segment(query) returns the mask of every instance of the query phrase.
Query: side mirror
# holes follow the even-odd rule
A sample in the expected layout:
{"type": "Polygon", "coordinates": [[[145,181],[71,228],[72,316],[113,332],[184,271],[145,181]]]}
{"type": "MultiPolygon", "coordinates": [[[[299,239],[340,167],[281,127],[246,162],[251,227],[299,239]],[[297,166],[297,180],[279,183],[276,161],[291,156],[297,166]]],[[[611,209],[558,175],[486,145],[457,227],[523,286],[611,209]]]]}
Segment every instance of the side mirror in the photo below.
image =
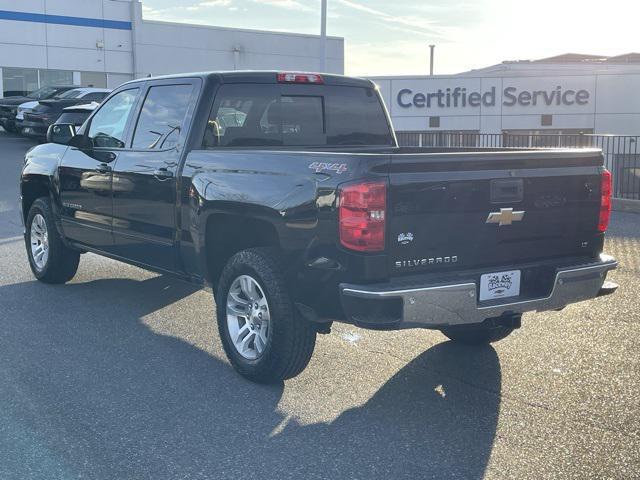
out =
{"type": "Polygon", "coordinates": [[[54,143],[58,144],[67,145],[70,143],[71,139],[75,137],[76,133],[75,125],[66,123],[62,123],[60,124],[54,124],[49,127],[47,131],[46,138],[48,143],[54,143]]]}

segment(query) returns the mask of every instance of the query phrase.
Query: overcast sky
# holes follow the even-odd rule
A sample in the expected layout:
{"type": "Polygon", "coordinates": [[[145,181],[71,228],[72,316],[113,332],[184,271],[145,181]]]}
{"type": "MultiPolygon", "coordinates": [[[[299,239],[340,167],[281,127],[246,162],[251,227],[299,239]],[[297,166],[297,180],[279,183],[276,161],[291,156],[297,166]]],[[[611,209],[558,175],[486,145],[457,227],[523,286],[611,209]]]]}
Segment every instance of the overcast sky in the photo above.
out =
{"type": "MultiPolygon", "coordinates": [[[[436,43],[435,73],[454,73],[487,66],[506,60],[542,58],[568,52],[613,55],[640,50],[640,0],[609,0],[605,2],[589,0],[538,0],[534,2],[516,0],[342,0],[329,0],[328,34],[345,37],[345,73],[352,75],[418,74],[428,72],[428,44],[436,43]]],[[[318,33],[320,20],[319,10],[320,0],[142,0],[145,19],[185,22],[232,27],[308,33],[318,33]]]]}

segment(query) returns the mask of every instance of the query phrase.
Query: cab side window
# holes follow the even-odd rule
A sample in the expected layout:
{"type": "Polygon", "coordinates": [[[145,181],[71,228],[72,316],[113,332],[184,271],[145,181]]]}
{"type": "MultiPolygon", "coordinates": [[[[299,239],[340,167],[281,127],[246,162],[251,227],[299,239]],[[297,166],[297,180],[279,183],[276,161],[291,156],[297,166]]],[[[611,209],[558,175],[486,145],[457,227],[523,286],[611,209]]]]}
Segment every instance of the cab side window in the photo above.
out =
{"type": "Polygon", "coordinates": [[[190,84],[182,85],[162,85],[150,87],[143,104],[135,130],[132,147],[136,149],[167,149],[175,147],[179,141],[184,122],[192,97],[194,86],[190,84]]]}
{"type": "Polygon", "coordinates": [[[88,134],[93,146],[99,148],[125,148],[125,129],[130,115],[137,98],[139,92],[138,88],[121,91],[112,97],[105,103],[101,107],[92,118],[88,134]]]}

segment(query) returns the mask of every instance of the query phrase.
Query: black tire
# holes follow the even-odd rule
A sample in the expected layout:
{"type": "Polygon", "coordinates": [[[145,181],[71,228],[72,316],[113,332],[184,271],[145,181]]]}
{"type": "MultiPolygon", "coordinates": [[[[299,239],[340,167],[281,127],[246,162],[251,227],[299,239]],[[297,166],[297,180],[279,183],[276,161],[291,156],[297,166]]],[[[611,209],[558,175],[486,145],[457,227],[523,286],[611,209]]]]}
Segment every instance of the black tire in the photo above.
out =
{"type": "Polygon", "coordinates": [[[232,365],[245,378],[258,383],[274,383],[295,377],[307,366],[314,350],[316,338],[316,327],[300,316],[294,306],[288,294],[277,250],[270,248],[254,248],[242,251],[232,256],[224,268],[216,290],[216,308],[219,331],[224,349],[232,365]],[[247,275],[256,280],[265,295],[270,313],[269,334],[263,351],[258,358],[251,360],[242,356],[232,342],[227,321],[227,297],[234,280],[243,275],[247,275]]]}
{"type": "Polygon", "coordinates": [[[456,326],[442,328],[441,332],[452,341],[467,345],[484,345],[502,340],[511,334],[514,330],[514,328],[497,325],[490,325],[478,324],[480,325],[456,326]]]}
{"type": "Polygon", "coordinates": [[[30,209],[27,217],[26,226],[25,243],[30,266],[33,273],[36,278],[44,283],[57,284],[65,283],[71,280],[77,271],[80,257],[80,252],[68,248],[64,243],[56,227],[49,198],[43,197],[35,200],[30,209]],[[38,267],[34,259],[31,247],[31,227],[34,219],[37,215],[41,215],[44,219],[46,225],[48,245],[48,258],[42,268],[38,267]]]}

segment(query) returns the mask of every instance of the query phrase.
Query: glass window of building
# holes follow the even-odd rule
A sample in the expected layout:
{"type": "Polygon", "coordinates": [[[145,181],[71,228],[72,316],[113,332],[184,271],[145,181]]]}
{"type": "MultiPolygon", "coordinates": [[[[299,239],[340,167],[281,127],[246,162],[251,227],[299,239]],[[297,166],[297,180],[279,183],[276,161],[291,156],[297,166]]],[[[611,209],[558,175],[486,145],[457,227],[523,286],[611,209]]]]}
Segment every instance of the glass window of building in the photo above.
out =
{"type": "Polygon", "coordinates": [[[37,69],[14,68],[4,67],[2,70],[3,97],[25,95],[30,92],[38,89],[38,73],[37,69]]]}
{"type": "MultiPolygon", "coordinates": [[[[115,88],[128,81],[133,79],[133,75],[121,74],[116,74],[108,73],[107,78],[106,85],[100,85],[96,84],[95,87],[115,88]]],[[[82,84],[85,85],[85,83],[82,84]]]]}
{"type": "Polygon", "coordinates": [[[97,72],[80,72],[80,81],[82,86],[86,87],[103,88],[107,88],[107,76],[105,73],[97,72]]]}
{"type": "Polygon", "coordinates": [[[58,86],[69,85],[73,85],[73,71],[55,70],[40,70],[40,86],[44,86],[53,85],[58,86]]]}

